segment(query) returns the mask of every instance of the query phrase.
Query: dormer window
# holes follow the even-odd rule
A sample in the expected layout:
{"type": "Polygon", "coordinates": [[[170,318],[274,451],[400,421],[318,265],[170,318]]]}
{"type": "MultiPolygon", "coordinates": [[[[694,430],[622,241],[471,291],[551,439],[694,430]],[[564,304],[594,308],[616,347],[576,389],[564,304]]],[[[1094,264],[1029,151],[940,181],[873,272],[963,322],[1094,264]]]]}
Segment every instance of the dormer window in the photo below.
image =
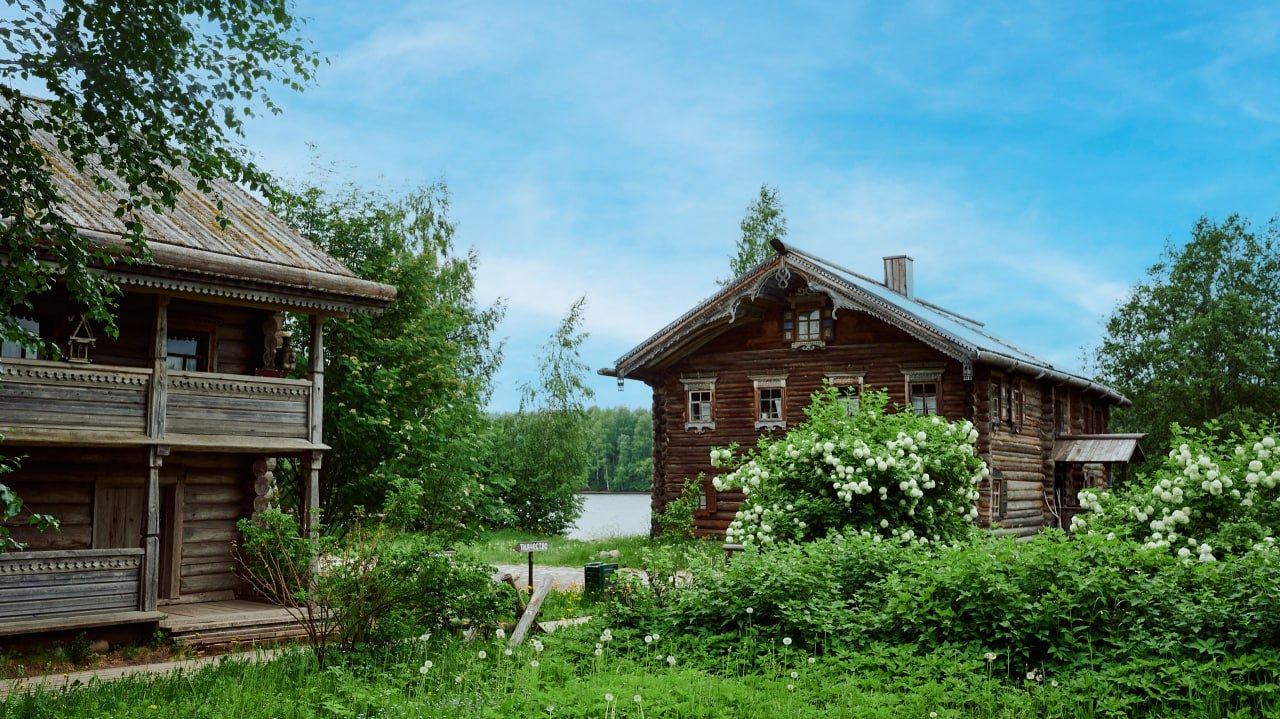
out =
{"type": "Polygon", "coordinates": [[[821,309],[815,308],[797,311],[796,341],[801,342],[822,341],[821,331],[822,313],[821,309]]]}
{"type": "Polygon", "coordinates": [[[714,402],[714,387],[716,381],[714,377],[695,377],[681,380],[685,390],[686,398],[686,415],[685,430],[701,432],[715,429],[715,423],[713,414],[714,402]]]}
{"type": "MultiPolygon", "coordinates": [[[[4,340],[0,344],[0,357],[34,359],[38,359],[38,348],[26,346],[20,342],[4,340]]],[[[36,337],[40,337],[40,325],[38,321],[25,317],[15,317],[16,324],[21,328],[36,337]]]]}
{"type": "Polygon", "coordinates": [[[827,341],[833,339],[834,322],[829,311],[825,305],[825,296],[815,292],[802,291],[793,296],[791,308],[786,311],[783,322],[783,339],[790,342],[793,349],[808,350],[824,348],[827,341]]]}

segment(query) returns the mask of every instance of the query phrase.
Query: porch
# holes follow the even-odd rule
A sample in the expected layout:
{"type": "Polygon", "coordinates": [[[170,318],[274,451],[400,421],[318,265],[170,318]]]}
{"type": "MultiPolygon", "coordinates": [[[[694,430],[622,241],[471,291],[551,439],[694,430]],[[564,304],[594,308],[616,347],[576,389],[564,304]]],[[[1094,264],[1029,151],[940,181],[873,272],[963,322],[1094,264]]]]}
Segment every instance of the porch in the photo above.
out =
{"type": "Polygon", "coordinates": [[[140,611],[145,595],[142,579],[143,549],[121,548],[10,553],[0,555],[0,637],[56,633],[65,634],[93,630],[145,634],[157,628],[168,631],[177,644],[202,647],[297,638],[305,634],[287,610],[264,602],[237,599],[162,605],[154,611],[140,611]]]}

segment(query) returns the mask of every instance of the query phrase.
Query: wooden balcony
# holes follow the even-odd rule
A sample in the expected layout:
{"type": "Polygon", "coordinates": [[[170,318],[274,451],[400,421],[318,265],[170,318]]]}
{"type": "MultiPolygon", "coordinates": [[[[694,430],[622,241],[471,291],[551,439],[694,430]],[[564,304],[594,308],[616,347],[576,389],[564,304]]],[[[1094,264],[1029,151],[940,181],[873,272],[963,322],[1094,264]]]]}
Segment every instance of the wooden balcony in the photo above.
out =
{"type": "Polygon", "coordinates": [[[297,451],[322,448],[309,442],[312,385],[310,381],[198,372],[168,371],[156,403],[164,415],[159,432],[148,433],[148,408],[153,400],[153,373],[150,369],[8,358],[0,361],[0,432],[11,445],[135,446],[158,445],[219,451],[297,451]]]}

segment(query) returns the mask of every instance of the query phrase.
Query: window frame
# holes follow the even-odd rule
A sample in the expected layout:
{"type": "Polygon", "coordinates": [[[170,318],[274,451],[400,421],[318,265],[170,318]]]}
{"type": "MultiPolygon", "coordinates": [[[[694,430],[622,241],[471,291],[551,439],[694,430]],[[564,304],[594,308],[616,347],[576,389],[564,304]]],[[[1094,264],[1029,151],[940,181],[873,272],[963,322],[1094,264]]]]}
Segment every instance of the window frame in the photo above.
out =
{"type": "Polygon", "coordinates": [[[755,417],[754,429],[785,429],[787,425],[787,405],[786,376],[773,376],[752,377],[755,405],[754,411],[755,417]],[[776,401],[778,418],[765,418],[763,411],[764,391],[777,392],[776,401]]]}
{"type": "Polygon", "coordinates": [[[943,374],[946,366],[937,364],[926,365],[900,365],[900,370],[904,377],[904,393],[905,405],[911,407],[918,415],[923,416],[935,415],[944,416],[942,412],[943,403],[943,374]],[[915,406],[913,399],[913,385],[934,384],[933,403],[933,412],[923,411],[915,406]]]}
{"type": "Polygon", "coordinates": [[[692,377],[680,379],[683,386],[685,424],[684,430],[697,432],[714,431],[716,428],[715,417],[715,377],[692,377]],[[708,393],[709,397],[705,404],[707,411],[706,418],[693,419],[694,394],[708,393]]]}
{"type": "Polygon", "coordinates": [[[837,389],[837,402],[845,407],[845,416],[852,416],[861,410],[861,398],[864,392],[864,374],[858,373],[833,373],[827,375],[826,380],[827,384],[837,389]],[[850,398],[848,390],[853,390],[854,397],[850,398]]]}
{"type": "Polygon", "coordinates": [[[217,372],[216,358],[217,336],[215,324],[181,319],[170,319],[165,345],[165,360],[168,371],[213,373],[217,372]],[[200,348],[199,339],[202,334],[205,343],[201,354],[193,355],[177,355],[184,357],[195,357],[204,361],[204,368],[192,370],[188,369],[178,369],[168,365],[170,356],[170,344],[177,335],[196,335],[198,353],[200,348]]]}

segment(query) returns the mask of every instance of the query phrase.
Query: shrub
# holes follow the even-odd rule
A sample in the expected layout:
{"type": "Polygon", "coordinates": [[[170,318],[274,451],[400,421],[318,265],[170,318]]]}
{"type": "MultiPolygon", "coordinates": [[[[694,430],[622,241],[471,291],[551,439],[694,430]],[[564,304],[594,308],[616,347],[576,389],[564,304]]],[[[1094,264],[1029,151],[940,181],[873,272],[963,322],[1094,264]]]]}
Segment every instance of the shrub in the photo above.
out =
{"type": "Polygon", "coordinates": [[[386,644],[450,624],[456,620],[488,625],[507,607],[507,598],[493,590],[491,567],[445,555],[433,542],[421,537],[392,535],[380,529],[355,524],[343,537],[310,540],[297,536],[297,525],[278,513],[265,513],[258,523],[242,519],[241,527],[246,539],[237,549],[245,577],[262,593],[287,610],[304,629],[320,666],[325,665],[330,649],[348,652],[364,646],[386,644]]]}
{"type": "Polygon", "coordinates": [[[1136,540],[1148,547],[1166,549],[1184,560],[1213,561],[1225,553],[1239,554],[1254,549],[1275,549],[1275,536],[1280,528],[1280,451],[1274,426],[1244,427],[1232,446],[1214,437],[1212,425],[1201,430],[1173,427],[1174,447],[1152,474],[1140,476],[1125,489],[1112,491],[1088,490],[1081,492],[1081,504],[1093,511],[1073,519],[1073,528],[1080,532],[1136,540]]]}
{"type": "Polygon", "coordinates": [[[680,539],[692,539],[695,535],[695,512],[699,502],[704,474],[699,474],[696,480],[686,480],[682,486],[678,499],[667,503],[662,512],[657,515],[657,521],[661,529],[661,536],[665,538],[680,539]]]}
{"type": "Polygon", "coordinates": [[[807,540],[836,531],[923,543],[954,540],[973,533],[978,494],[976,486],[989,471],[973,450],[978,434],[969,421],[950,422],[935,415],[923,417],[908,409],[891,408],[884,392],[867,392],[862,398],[860,410],[848,415],[833,386],[817,392],[806,412],[808,421],[790,430],[781,440],[764,437],[745,456],[735,457],[736,446],[711,450],[712,466],[727,465],[733,471],[712,481],[718,491],[740,486],[747,497],[726,534],[726,541],[766,545],[785,539],[807,540]]]}

